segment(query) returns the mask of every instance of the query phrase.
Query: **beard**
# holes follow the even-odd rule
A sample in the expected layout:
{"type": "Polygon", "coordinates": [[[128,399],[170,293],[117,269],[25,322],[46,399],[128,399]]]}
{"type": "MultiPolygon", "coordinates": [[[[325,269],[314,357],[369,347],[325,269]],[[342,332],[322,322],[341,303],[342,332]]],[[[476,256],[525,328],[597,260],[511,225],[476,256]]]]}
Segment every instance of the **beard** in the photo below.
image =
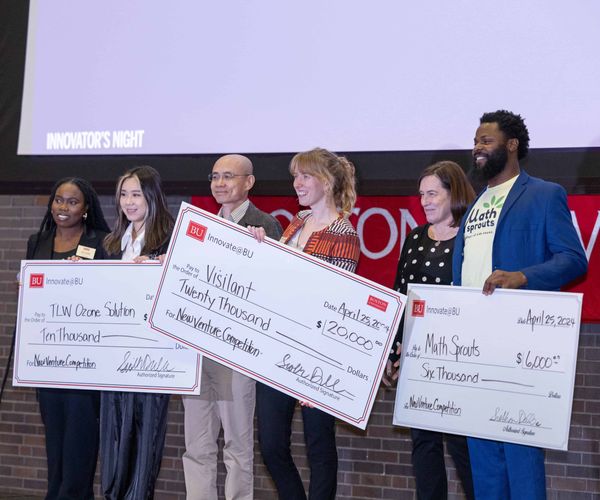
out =
{"type": "Polygon", "coordinates": [[[484,165],[480,167],[477,165],[474,157],[472,167],[469,172],[469,176],[475,181],[486,182],[500,174],[504,169],[508,160],[508,152],[505,143],[497,148],[491,153],[488,155],[484,165]]]}

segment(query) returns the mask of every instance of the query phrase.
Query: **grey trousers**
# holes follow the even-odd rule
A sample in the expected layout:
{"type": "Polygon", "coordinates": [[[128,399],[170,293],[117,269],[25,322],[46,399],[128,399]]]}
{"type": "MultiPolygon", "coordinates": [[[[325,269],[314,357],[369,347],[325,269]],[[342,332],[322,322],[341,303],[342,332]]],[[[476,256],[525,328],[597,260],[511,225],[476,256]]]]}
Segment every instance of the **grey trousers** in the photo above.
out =
{"type": "Polygon", "coordinates": [[[197,396],[183,396],[185,412],[184,427],[186,450],[183,456],[183,463],[188,500],[217,500],[217,463],[218,445],[217,440],[222,426],[224,438],[223,458],[227,473],[225,484],[225,496],[227,500],[253,500],[253,448],[254,442],[253,423],[255,403],[255,381],[209,359],[204,357],[202,366],[201,394],[197,396]]]}

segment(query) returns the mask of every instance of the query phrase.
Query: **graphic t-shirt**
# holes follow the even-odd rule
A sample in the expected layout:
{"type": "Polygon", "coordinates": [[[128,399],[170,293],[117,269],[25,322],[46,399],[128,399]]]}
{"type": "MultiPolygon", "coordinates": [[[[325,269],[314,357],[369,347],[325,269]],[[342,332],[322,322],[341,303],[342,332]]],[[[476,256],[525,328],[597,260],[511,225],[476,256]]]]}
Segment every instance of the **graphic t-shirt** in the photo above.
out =
{"type": "Polygon", "coordinates": [[[492,272],[492,252],[495,233],[502,208],[509,192],[517,178],[516,176],[501,184],[487,189],[479,198],[469,213],[464,229],[464,253],[462,271],[462,286],[481,287],[492,272]]]}

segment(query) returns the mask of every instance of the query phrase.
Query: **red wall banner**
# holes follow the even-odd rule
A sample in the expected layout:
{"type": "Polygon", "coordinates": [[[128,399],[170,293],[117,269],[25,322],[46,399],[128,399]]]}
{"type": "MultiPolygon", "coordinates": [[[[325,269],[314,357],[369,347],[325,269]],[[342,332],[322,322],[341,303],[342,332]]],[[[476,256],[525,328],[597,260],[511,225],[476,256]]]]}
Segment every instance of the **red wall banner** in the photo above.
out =
{"type": "Polygon", "coordinates": [[[600,322],[600,242],[598,238],[600,227],[600,195],[573,195],[568,197],[568,201],[574,224],[582,242],[588,261],[588,274],[584,277],[563,290],[565,291],[584,293],[582,318],[583,322],[600,322]]]}
{"type": "MultiPolygon", "coordinates": [[[[389,287],[393,285],[401,247],[408,232],[414,227],[426,221],[417,196],[399,197],[382,197],[364,196],[358,198],[353,214],[350,219],[359,234],[362,252],[357,271],[360,275],[389,287]]],[[[572,214],[573,220],[589,262],[589,271],[585,278],[569,286],[564,290],[584,293],[584,299],[582,320],[586,322],[600,322],[600,296],[598,292],[600,280],[600,242],[598,238],[600,227],[600,195],[574,195],[569,197],[569,204],[572,214]]],[[[285,228],[291,218],[299,209],[296,197],[263,197],[251,198],[257,207],[276,216],[285,228]]],[[[192,197],[192,204],[215,214],[219,207],[211,196],[192,197]]]]}

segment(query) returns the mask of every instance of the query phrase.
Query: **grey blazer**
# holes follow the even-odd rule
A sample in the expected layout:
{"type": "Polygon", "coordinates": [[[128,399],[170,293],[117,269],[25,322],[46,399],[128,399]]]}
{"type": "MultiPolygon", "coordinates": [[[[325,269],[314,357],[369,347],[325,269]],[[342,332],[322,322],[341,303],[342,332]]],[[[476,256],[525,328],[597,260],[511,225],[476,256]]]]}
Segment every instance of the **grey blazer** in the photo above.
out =
{"type": "Polygon", "coordinates": [[[279,240],[283,232],[282,227],[277,219],[271,215],[259,210],[251,201],[246,213],[239,222],[239,225],[246,227],[249,226],[264,227],[267,236],[274,239],[279,240]]]}

